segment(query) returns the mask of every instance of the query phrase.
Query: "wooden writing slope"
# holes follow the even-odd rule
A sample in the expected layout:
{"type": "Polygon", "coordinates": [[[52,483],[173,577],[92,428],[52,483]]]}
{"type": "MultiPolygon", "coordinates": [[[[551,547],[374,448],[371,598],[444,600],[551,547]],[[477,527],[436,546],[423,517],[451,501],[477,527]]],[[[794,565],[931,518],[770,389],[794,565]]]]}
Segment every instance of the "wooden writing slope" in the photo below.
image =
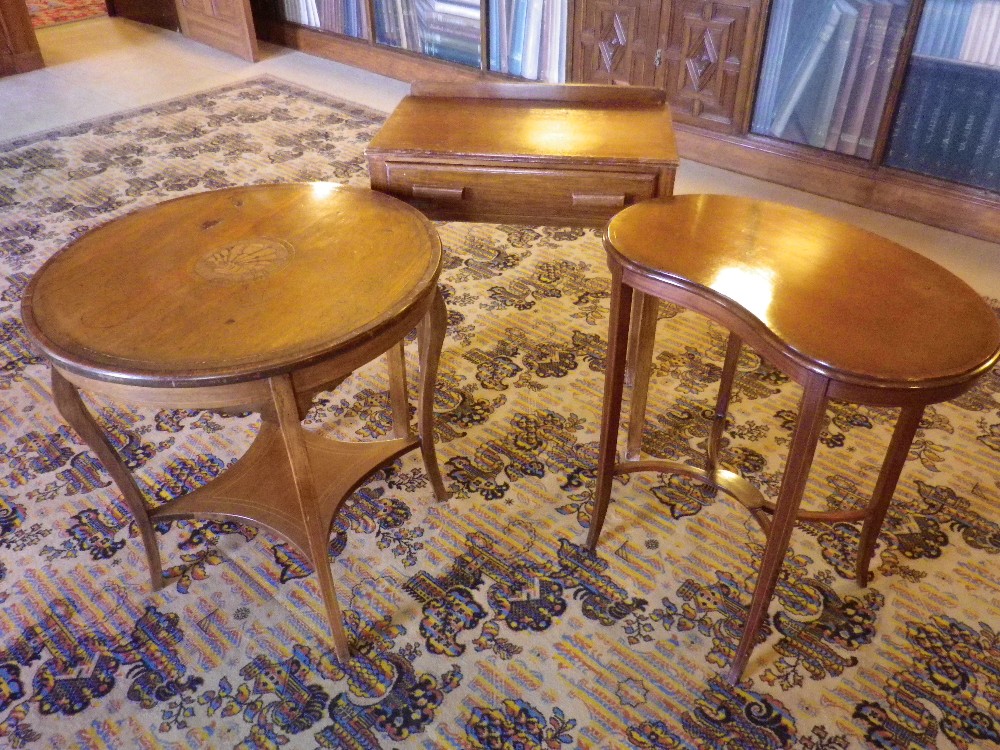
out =
{"type": "Polygon", "coordinates": [[[405,200],[433,219],[594,226],[602,226],[623,207],[647,198],[671,196],[678,159],[670,114],[663,92],[652,88],[606,86],[485,83],[457,84],[418,83],[389,117],[366,151],[372,188],[405,200]]]}

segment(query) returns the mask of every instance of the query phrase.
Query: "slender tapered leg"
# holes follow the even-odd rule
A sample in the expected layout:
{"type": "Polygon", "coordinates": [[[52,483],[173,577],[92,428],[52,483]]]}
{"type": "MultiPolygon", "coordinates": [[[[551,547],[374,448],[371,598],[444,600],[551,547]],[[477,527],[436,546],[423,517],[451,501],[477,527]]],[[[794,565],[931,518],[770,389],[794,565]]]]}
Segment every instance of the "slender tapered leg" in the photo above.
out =
{"type": "Polygon", "coordinates": [[[631,329],[627,349],[627,362],[625,374],[625,385],[631,388],[634,384],[638,358],[638,348],[641,331],[640,321],[645,294],[634,289],[630,312],[631,329]]]}
{"type": "Polygon", "coordinates": [[[631,305],[633,290],[622,282],[620,266],[611,262],[611,293],[607,358],[596,486],[587,544],[591,550],[595,550],[606,515],[615,468],[617,436],[619,428],[629,334],[631,305]]]}
{"type": "Polygon", "coordinates": [[[290,375],[280,375],[268,380],[273,403],[262,410],[262,419],[276,422],[281,434],[293,481],[300,512],[309,549],[303,551],[308,553],[314,568],[325,605],[337,656],[343,665],[350,657],[349,642],[343,623],[343,616],[338,602],[328,555],[330,529],[321,525],[315,485],[296,404],[296,398],[290,375]]]}
{"type": "Polygon", "coordinates": [[[627,373],[632,372],[632,392],[628,428],[626,458],[634,461],[640,457],[642,433],[644,427],[653,350],[655,340],[658,306],[658,299],[647,294],[634,291],[631,318],[633,327],[630,335],[627,373]]]}
{"type": "Polygon", "coordinates": [[[444,485],[436,455],[434,440],[434,415],[433,410],[438,366],[447,326],[447,310],[439,289],[435,289],[433,300],[427,313],[418,328],[418,342],[420,373],[418,403],[418,432],[420,439],[420,449],[435,496],[440,501],[448,500],[449,495],[444,485]]]}
{"type": "Polygon", "coordinates": [[[149,520],[147,506],[143,495],[133,477],[90,412],[81,399],[78,389],[53,368],[51,377],[54,401],[60,413],[97,456],[110,475],[123,496],[140,533],[147,558],[152,587],[154,591],[160,590],[167,583],[162,572],[162,566],[158,545],[153,527],[149,520]]]}
{"type": "Polygon", "coordinates": [[[804,384],[804,391],[771,527],[766,544],[744,629],[730,668],[728,679],[733,684],[738,682],[753,650],[758,632],[766,616],[788,546],[821,431],[825,414],[829,381],[819,376],[811,376],[804,384]]]}
{"type": "Polygon", "coordinates": [[[409,405],[407,390],[404,342],[401,340],[386,352],[389,381],[390,404],[393,426],[393,437],[398,438],[407,438],[410,434],[409,405]]]}
{"type": "Polygon", "coordinates": [[[708,462],[707,469],[710,473],[718,467],[719,449],[725,425],[733,384],[742,346],[742,341],[736,334],[730,333],[727,343],[725,356],[708,444],[708,462]]]}
{"type": "Polygon", "coordinates": [[[869,580],[870,571],[869,567],[875,548],[878,536],[915,434],[923,414],[924,406],[902,407],[879,475],[862,529],[856,564],[856,580],[859,586],[865,587],[869,580]]]}

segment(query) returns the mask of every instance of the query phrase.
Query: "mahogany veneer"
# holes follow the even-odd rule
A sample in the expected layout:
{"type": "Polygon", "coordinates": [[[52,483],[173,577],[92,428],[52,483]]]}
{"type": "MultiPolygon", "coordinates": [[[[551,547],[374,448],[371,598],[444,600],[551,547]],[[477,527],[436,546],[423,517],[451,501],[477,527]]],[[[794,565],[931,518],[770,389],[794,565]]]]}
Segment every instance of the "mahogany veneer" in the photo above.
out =
{"type": "Polygon", "coordinates": [[[596,494],[588,545],[596,549],[606,514],[614,475],[640,471],[689,474],[708,482],[747,505],[768,536],[743,634],[730,667],[729,679],[736,683],[745,668],[767,610],[796,521],[863,522],[856,566],[857,583],[865,586],[878,535],[925,406],[959,396],[1000,359],[1000,325],[993,310],[965,283],[927,258],[869,232],[801,209],[731,196],[687,195],[634,205],[617,215],[606,228],[605,241],[612,278],[609,343],[596,494]],[[640,460],[640,441],[647,400],[657,305],[660,299],[683,305],[729,328],[730,334],[704,469],[667,460],[640,460]],[[719,466],[719,450],[740,350],[744,341],[805,389],[777,501],[771,504],[748,480],[719,466]],[[799,510],[829,399],[901,408],[871,502],[865,508],[836,512],[799,510]],[[636,369],[625,461],[615,460],[631,320],[639,320],[634,354],[636,369]]]}
{"type": "Polygon", "coordinates": [[[437,285],[443,251],[434,227],[415,210],[383,194],[329,183],[243,187],[195,194],[134,212],[89,232],[48,261],[31,280],[21,306],[29,334],[52,363],[53,393],[58,409],[96,453],[119,487],[141,532],[154,590],[165,584],[153,525],[164,520],[192,518],[229,519],[269,528],[297,546],[315,568],[339,659],[348,658],[348,646],[327,555],[330,526],[342,503],[375,469],[419,445],[436,497],[446,495],[434,453],[432,404],[437,365],[446,325],[446,310],[437,285]],[[151,407],[259,411],[262,421],[258,435],[244,456],[219,476],[189,494],[153,508],[81,398],[80,389],[151,407]],[[357,368],[388,351],[395,439],[360,443],[338,442],[303,430],[301,425],[315,393],[335,387],[357,368]],[[418,435],[410,435],[401,341],[417,326],[420,367],[418,435]]]}
{"type": "Polygon", "coordinates": [[[540,224],[603,226],[617,211],[638,201],[671,194],[678,161],[670,115],[662,90],[634,87],[487,83],[438,84],[417,82],[384,124],[366,150],[372,188],[404,200],[435,219],[540,224]]]}

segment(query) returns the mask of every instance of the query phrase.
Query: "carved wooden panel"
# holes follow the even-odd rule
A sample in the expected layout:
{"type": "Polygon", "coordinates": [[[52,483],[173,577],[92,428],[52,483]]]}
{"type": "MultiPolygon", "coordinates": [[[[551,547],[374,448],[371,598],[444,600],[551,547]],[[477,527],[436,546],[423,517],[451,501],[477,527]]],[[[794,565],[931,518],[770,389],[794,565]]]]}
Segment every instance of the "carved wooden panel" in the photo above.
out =
{"type": "Polygon", "coordinates": [[[580,0],[575,9],[571,80],[580,83],[604,83],[646,85],[654,85],[656,76],[657,44],[661,7],[659,0],[580,0]]]}
{"type": "Polygon", "coordinates": [[[662,79],[657,82],[664,86],[677,122],[690,122],[724,132],[742,132],[747,115],[754,65],[759,46],[758,29],[760,14],[760,0],[676,0],[671,6],[662,35],[663,53],[662,79]]]}

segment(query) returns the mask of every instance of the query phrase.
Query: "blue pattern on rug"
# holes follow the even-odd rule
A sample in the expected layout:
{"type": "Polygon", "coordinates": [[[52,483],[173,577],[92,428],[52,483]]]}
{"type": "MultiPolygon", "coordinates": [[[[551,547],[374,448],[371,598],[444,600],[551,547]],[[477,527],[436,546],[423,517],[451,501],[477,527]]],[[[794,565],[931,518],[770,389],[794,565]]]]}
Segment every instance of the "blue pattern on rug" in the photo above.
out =
{"type": "MultiPolygon", "coordinates": [[[[173,522],[157,526],[165,570],[177,580],[152,594],[140,540],[109,476],[51,405],[47,365],[30,349],[18,307],[30,275],[66,242],[126,212],[182,194],[249,183],[328,179],[367,186],[363,149],[381,124],[381,114],[266,76],[142,109],[0,144],[0,604],[0,746],[23,748],[608,748],[1000,748],[1000,524],[1000,374],[991,373],[961,399],[927,409],[879,541],[871,586],[858,590],[851,573],[858,524],[809,525],[797,528],[758,647],[739,686],[721,679],[738,640],[764,538],[744,510],[697,482],[677,476],[624,477],[617,484],[599,555],[583,547],[592,495],[603,382],[609,281],[599,234],[589,229],[438,223],[446,253],[441,283],[450,314],[435,403],[437,449],[453,500],[436,504],[418,456],[409,455],[378,472],[345,503],[330,532],[331,561],[353,649],[346,665],[332,651],[319,592],[307,564],[288,542],[234,522],[173,522]]],[[[259,421],[251,414],[155,410],[93,399],[90,405],[153,503],[167,502],[218,475],[248,447],[259,421]]],[[[676,460],[702,460],[727,333],[695,314],[665,303],[661,310],[644,452],[676,460]]],[[[751,351],[744,349],[723,445],[722,461],[775,496],[800,390],[751,351]]],[[[855,508],[871,490],[893,421],[892,411],[835,402],[830,408],[805,503],[830,508],[855,508]]],[[[374,440],[391,435],[384,366],[376,361],[316,400],[305,426],[343,439],[374,440]]]]}

